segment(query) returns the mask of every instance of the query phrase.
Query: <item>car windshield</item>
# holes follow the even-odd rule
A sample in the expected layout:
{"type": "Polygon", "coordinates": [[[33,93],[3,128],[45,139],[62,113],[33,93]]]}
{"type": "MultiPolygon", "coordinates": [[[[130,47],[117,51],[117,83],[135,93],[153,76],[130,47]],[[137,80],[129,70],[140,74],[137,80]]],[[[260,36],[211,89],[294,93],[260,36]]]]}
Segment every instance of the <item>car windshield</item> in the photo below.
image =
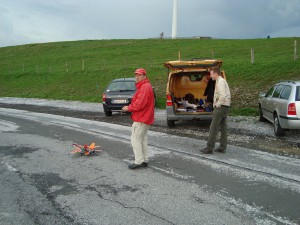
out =
{"type": "Polygon", "coordinates": [[[266,97],[268,97],[272,95],[274,90],[276,86],[274,86],[267,92],[266,97]]]}
{"type": "Polygon", "coordinates": [[[278,98],[282,89],[282,88],[285,86],[281,84],[279,85],[278,85],[273,94],[273,98],[278,98]]]}
{"type": "Polygon", "coordinates": [[[300,86],[297,86],[296,93],[296,101],[300,101],[300,86]]]}
{"type": "Polygon", "coordinates": [[[135,83],[134,81],[115,81],[117,82],[113,82],[108,86],[107,91],[110,92],[125,92],[134,91],[136,90],[135,83]]]}

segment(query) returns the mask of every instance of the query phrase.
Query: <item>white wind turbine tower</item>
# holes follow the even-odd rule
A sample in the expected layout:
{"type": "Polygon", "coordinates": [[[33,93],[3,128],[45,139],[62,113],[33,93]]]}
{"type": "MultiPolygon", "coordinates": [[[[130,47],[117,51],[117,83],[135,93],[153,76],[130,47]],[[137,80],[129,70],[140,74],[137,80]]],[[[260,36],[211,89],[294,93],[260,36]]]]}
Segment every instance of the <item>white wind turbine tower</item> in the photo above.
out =
{"type": "Polygon", "coordinates": [[[177,22],[178,6],[178,0],[174,0],[173,5],[173,13],[172,28],[172,39],[176,39],[177,35],[177,22]]]}

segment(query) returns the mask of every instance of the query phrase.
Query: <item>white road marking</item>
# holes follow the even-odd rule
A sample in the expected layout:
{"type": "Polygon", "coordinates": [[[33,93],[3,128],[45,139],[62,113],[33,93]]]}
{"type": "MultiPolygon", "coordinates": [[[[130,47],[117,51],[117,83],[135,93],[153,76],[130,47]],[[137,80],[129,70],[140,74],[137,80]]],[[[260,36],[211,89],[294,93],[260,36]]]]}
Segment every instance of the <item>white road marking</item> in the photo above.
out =
{"type": "Polygon", "coordinates": [[[0,121],[0,133],[3,132],[16,132],[18,130],[19,126],[12,122],[1,120],[0,121]]]}

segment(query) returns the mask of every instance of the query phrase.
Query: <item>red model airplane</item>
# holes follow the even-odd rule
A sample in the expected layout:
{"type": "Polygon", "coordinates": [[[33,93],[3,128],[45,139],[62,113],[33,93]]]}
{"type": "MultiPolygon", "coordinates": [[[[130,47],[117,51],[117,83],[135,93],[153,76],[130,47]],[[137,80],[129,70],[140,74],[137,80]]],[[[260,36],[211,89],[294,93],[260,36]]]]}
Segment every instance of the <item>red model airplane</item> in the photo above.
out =
{"type": "Polygon", "coordinates": [[[89,146],[85,144],[86,145],[72,144],[75,148],[70,152],[74,154],[77,153],[79,153],[81,155],[91,155],[97,153],[95,152],[100,152],[103,150],[97,149],[94,148],[98,148],[101,146],[96,146],[95,143],[90,144],[89,146]]]}

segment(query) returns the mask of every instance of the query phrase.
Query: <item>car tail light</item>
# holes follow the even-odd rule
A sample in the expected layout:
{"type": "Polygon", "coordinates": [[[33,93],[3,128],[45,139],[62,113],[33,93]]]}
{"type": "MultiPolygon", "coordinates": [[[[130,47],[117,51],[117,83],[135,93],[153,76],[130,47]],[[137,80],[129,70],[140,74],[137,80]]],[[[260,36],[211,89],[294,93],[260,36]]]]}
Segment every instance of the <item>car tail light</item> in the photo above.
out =
{"type": "Polygon", "coordinates": [[[102,98],[103,102],[107,101],[106,100],[106,95],[107,94],[103,93],[102,98]]]}
{"type": "Polygon", "coordinates": [[[296,115],[296,107],[295,103],[290,103],[288,106],[288,115],[296,115]]]}
{"type": "Polygon", "coordinates": [[[172,99],[171,95],[167,94],[169,95],[167,95],[166,106],[173,106],[172,99]]]}

